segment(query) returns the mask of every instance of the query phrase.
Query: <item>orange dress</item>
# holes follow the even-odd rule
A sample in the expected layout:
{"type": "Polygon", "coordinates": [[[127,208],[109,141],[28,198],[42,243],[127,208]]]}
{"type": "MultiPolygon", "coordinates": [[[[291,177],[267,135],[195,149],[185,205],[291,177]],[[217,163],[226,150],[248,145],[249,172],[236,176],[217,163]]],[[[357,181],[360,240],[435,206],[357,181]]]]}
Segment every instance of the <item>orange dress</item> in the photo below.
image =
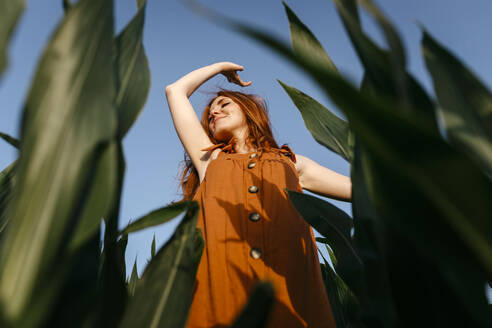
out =
{"type": "MultiPolygon", "coordinates": [[[[229,326],[247,303],[248,297],[256,282],[266,278],[273,282],[275,298],[266,328],[320,327],[335,328],[335,323],[322,278],[316,244],[311,226],[305,222],[290,202],[284,188],[302,191],[294,164],[295,156],[287,145],[280,149],[247,154],[229,153],[222,149],[215,160],[209,163],[206,174],[193,199],[199,202],[200,208],[197,225],[202,231],[205,241],[204,249],[197,272],[194,294],[186,328],[216,328],[229,326]]],[[[209,150],[225,145],[220,144],[209,148],[209,150]]]]}

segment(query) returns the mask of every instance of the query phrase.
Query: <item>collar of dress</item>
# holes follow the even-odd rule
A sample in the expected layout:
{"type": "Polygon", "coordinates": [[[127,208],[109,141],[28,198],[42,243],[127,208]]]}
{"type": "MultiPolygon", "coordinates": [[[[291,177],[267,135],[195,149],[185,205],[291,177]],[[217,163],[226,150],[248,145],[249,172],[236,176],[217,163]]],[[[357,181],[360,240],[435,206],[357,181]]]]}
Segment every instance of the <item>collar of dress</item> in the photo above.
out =
{"type": "MultiPolygon", "coordinates": [[[[296,162],[296,158],[294,153],[289,146],[285,144],[283,145],[279,148],[270,147],[269,143],[265,141],[266,145],[265,149],[283,154],[290,157],[295,164],[296,162]]],[[[230,153],[235,153],[234,147],[234,143],[231,139],[227,144],[223,143],[218,143],[208,147],[201,149],[203,151],[212,151],[218,148],[221,148],[223,152],[230,153]]]]}

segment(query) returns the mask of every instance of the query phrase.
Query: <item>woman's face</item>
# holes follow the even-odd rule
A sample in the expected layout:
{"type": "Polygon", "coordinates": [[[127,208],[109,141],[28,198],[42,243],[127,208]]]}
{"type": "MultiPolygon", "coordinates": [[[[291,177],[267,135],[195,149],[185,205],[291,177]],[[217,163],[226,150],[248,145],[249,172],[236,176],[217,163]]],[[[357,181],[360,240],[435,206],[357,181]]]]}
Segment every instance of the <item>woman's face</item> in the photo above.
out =
{"type": "Polygon", "coordinates": [[[228,140],[232,137],[239,137],[247,127],[246,122],[246,117],[241,109],[231,98],[224,96],[218,96],[213,101],[210,107],[208,122],[210,131],[216,140],[223,141],[228,140]]]}

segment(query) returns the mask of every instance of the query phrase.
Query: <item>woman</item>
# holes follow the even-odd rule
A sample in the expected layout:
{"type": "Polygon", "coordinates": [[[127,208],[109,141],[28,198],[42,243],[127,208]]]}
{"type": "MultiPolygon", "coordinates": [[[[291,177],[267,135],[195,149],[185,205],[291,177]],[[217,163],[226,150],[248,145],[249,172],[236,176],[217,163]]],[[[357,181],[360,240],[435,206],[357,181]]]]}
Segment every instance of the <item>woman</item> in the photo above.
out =
{"type": "Polygon", "coordinates": [[[284,188],[300,191],[305,189],[323,196],[350,202],[351,194],[351,183],[349,178],[319,165],[305,156],[294,154],[288,146],[279,147],[273,137],[270,124],[264,103],[259,97],[239,92],[222,90],[211,101],[205,109],[200,123],[188,99],[199,86],[215,75],[222,74],[232,83],[245,87],[252,83],[242,81],[237,72],[243,70],[242,66],[229,62],[220,62],[193,71],[166,87],[166,96],[176,130],[189,158],[181,180],[184,198],[199,201],[201,211],[196,225],[202,230],[205,240],[204,251],[198,268],[195,289],[187,327],[225,327],[231,324],[247,301],[250,292],[258,280],[268,279],[274,283],[275,301],[269,316],[268,327],[335,327],[332,311],[323,284],[314,236],[312,229],[301,217],[290,202],[284,188]]]}

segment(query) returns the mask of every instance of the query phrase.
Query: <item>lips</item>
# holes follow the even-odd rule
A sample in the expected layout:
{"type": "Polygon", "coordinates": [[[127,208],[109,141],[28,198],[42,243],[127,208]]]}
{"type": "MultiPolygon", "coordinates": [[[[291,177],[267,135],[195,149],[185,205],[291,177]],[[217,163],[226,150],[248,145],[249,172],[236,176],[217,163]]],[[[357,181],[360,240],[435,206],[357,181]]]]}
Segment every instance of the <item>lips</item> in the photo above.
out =
{"type": "Polygon", "coordinates": [[[214,124],[220,119],[226,117],[224,116],[220,117],[218,117],[214,118],[214,124]]]}

